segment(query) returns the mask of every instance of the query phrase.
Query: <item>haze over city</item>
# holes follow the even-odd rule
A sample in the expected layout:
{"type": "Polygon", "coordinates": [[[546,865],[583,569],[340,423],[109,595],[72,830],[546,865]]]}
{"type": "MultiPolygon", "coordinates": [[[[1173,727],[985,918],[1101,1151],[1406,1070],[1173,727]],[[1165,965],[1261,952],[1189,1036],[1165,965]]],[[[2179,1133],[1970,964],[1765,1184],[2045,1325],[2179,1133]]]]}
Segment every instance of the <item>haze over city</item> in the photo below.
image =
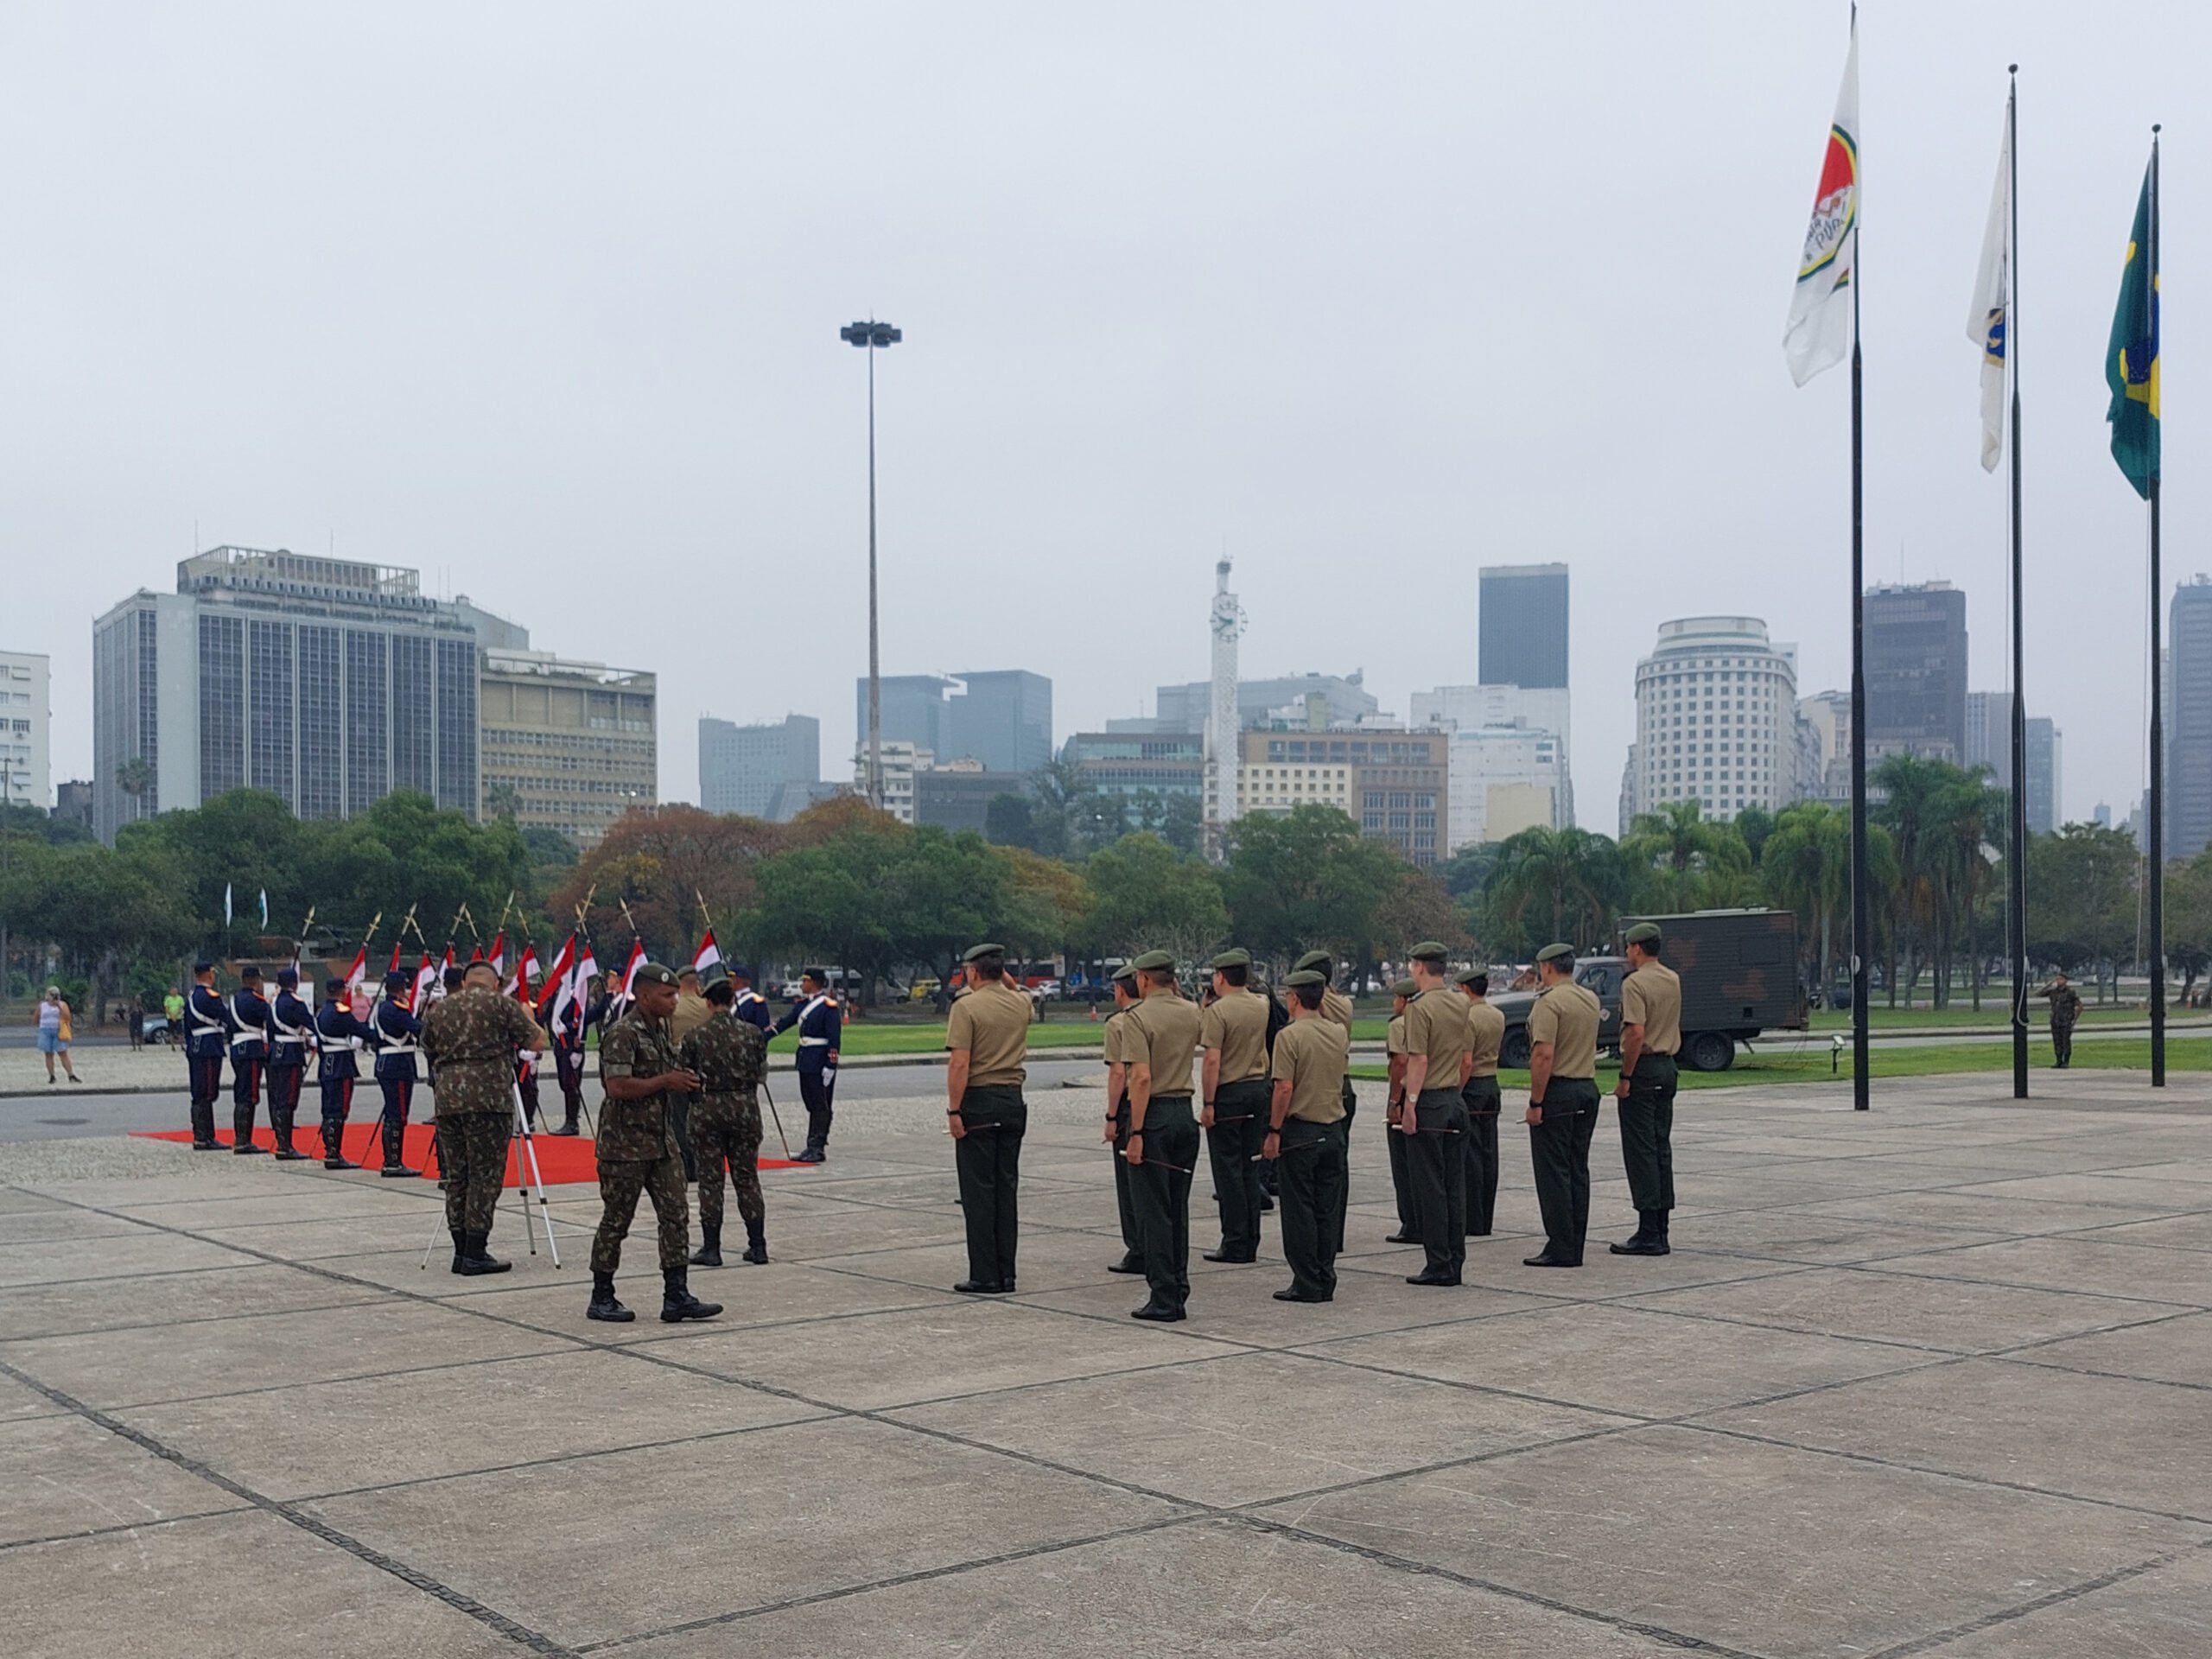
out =
{"type": "MultiPolygon", "coordinates": [[[[820,716],[825,773],[839,776],[865,652],[865,371],[836,328],[873,314],[906,331],[879,364],[886,673],[1018,665],[1053,677],[1058,737],[1150,710],[1153,686],[1203,678],[1214,562],[1235,560],[1246,675],[1352,671],[1401,715],[1418,689],[1474,681],[1476,567],[1559,559],[1573,571],[1574,785],[1582,821],[1607,830],[1633,718],[1632,671],[1667,618],[1745,613],[1798,646],[1800,692],[1847,683],[1847,377],[1792,389],[1777,341],[1845,36],[1843,8],[1735,6],[1531,12],[1135,8],[1083,18],[1007,7],[765,10],[390,8],[362,19],[275,10],[16,9],[0,27],[6,191],[8,644],[54,654],[54,777],[91,774],[91,620],[136,587],[169,588],[177,559],[224,542],[421,567],[429,584],[527,623],[538,646],[659,674],[661,798],[696,798],[692,719],[820,716]]],[[[2164,372],[2172,448],[2165,547],[2173,580],[2212,563],[2190,454],[2202,231],[2192,85],[2212,24],[2178,4],[2132,10],[2126,30],[2074,8],[1874,6],[1862,15],[1869,579],[1951,580],[1967,592],[1975,687],[2004,685],[2004,484],[1977,467],[1975,356],[1962,330],[1999,137],[2005,61],[2022,63],[2020,357],[2026,410],[2029,706],[2066,732],[2065,817],[2128,810],[2143,785],[2143,512],[2106,454],[2101,357],[2152,119],[2167,119],[2164,372]]]]}

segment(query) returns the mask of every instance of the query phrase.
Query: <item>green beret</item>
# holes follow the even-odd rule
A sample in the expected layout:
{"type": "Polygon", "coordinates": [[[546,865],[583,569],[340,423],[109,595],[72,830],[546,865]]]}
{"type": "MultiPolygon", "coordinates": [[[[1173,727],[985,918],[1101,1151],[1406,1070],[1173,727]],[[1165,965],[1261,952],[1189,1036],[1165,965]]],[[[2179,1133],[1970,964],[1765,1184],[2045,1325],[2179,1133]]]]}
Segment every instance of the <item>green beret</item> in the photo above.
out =
{"type": "Polygon", "coordinates": [[[1574,956],[1574,949],[1571,944],[1562,942],[1556,942],[1544,947],[1537,952],[1535,960],[1539,963],[1561,960],[1572,960],[1574,956]]]}
{"type": "Polygon", "coordinates": [[[1442,962],[1448,955],[1446,946],[1440,943],[1432,940],[1420,943],[1414,946],[1408,954],[1411,960],[1442,962]]]}
{"type": "Polygon", "coordinates": [[[1136,977],[1136,969],[1133,963],[1125,963],[1110,976],[1112,982],[1119,983],[1133,983],[1136,977]]]}
{"type": "Polygon", "coordinates": [[[1471,985],[1479,981],[1486,983],[1490,976],[1486,968],[1471,968],[1461,971],[1454,976],[1455,983],[1464,986],[1471,985]]]}
{"type": "Polygon", "coordinates": [[[1626,943],[1649,946],[1657,945],[1662,938],[1662,930],[1655,922],[1639,922],[1629,929],[1625,936],[1626,943]]]}
{"type": "Polygon", "coordinates": [[[972,963],[988,957],[1004,957],[1007,953],[1006,947],[1001,944],[994,943],[985,943],[973,946],[964,952],[962,959],[963,963],[972,963]]]}
{"type": "Polygon", "coordinates": [[[1294,988],[1310,986],[1325,986],[1328,983],[1326,976],[1311,969],[1298,969],[1286,976],[1282,982],[1285,987],[1294,988]]]}
{"type": "Polygon", "coordinates": [[[650,983],[673,986],[677,983],[677,976],[672,969],[663,964],[648,961],[641,963],[637,969],[632,981],[633,985],[650,983]]]}
{"type": "Polygon", "coordinates": [[[1165,950],[1153,950],[1143,954],[1135,959],[1129,965],[1135,970],[1144,972],[1173,972],[1175,968],[1175,959],[1172,954],[1165,950]]]}
{"type": "Polygon", "coordinates": [[[732,977],[728,969],[721,961],[709,965],[701,974],[702,988],[707,988],[727,982],[732,977]]]}
{"type": "Polygon", "coordinates": [[[1393,996],[1411,998],[1420,994],[1421,988],[1415,981],[1408,977],[1397,980],[1391,987],[1393,996]]]}
{"type": "Polygon", "coordinates": [[[1209,965],[1211,969],[1249,968],[1251,964],[1250,953],[1247,950],[1237,948],[1223,952],[1213,958],[1209,965]]]}
{"type": "Polygon", "coordinates": [[[1297,970],[1319,969],[1325,972],[1333,965],[1333,959],[1328,951],[1321,950],[1313,950],[1305,953],[1297,959],[1294,967],[1297,970]]]}

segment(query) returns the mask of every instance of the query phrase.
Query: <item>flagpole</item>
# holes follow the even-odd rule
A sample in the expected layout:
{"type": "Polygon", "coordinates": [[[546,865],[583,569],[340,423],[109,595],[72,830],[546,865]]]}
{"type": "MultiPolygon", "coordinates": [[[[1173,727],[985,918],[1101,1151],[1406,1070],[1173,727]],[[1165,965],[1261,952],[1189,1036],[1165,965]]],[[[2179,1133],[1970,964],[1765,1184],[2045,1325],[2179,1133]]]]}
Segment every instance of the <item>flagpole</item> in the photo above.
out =
{"type": "Polygon", "coordinates": [[[2024,626],[2021,419],[2018,354],[2018,290],[2017,71],[2016,64],[2007,67],[2012,82],[2008,99],[2006,149],[2009,169],[2005,353],[2011,379],[2011,604],[2012,611],[2011,788],[2008,811],[2008,908],[2012,995],[2012,1064],[2014,1098],[2025,1099],[2029,1096],[2026,875],[2026,729],[2024,696],[2024,626]]]}
{"type": "Polygon", "coordinates": [[[1859,339],[1863,219],[1853,228],[1852,259],[1848,279],[1852,288],[1851,432],[1852,682],[1851,833],[1853,936],[1853,1030],[1854,1110],[1870,1110],[1869,1052],[1869,966],[1872,952],[1866,817],[1866,696],[1864,648],[1863,360],[1859,339]]]}
{"type": "MultiPolygon", "coordinates": [[[[2163,820],[2163,708],[2161,531],[2161,467],[2154,462],[2149,487],[2150,698],[2148,829],[2148,898],[2152,1087],[2165,1086],[2164,937],[2163,918],[2164,826],[2163,820]]],[[[2154,124],[2149,183],[2147,290],[2151,339],[2158,341],[2159,209],[2158,196],[2158,124],[2154,124]]],[[[2154,356],[2152,374],[2158,372],[2154,356]]]]}

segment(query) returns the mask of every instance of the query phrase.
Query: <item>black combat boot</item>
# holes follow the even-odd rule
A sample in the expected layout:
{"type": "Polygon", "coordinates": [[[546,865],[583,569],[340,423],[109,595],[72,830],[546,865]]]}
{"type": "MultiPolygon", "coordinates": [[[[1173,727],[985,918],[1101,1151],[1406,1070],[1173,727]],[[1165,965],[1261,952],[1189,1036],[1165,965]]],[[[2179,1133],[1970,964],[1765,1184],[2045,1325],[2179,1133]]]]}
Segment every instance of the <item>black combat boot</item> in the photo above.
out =
{"type": "Polygon", "coordinates": [[[1669,1249],[1665,1239],[1663,1212],[1639,1210],[1638,1213],[1639,1224],[1636,1232],[1626,1242],[1611,1244],[1609,1249],[1611,1254],[1632,1255],[1654,1255],[1668,1254],[1669,1249]]]}
{"type": "Polygon", "coordinates": [[[690,1256],[690,1264],[717,1268],[723,1265],[720,1249],[720,1224],[702,1222],[702,1246],[690,1256]]]}
{"type": "Polygon", "coordinates": [[[342,1148],[343,1119],[327,1116],[321,1122],[324,1166],[327,1171],[353,1167],[344,1157],[342,1148]]]}
{"type": "Polygon", "coordinates": [[[259,1154],[264,1150],[254,1144],[252,1139],[256,1107],[234,1107],[233,1116],[234,1138],[231,1151],[238,1155],[259,1154]]]}
{"type": "Polygon", "coordinates": [[[295,1109],[289,1107],[276,1108],[272,1113],[276,1159],[284,1161],[305,1161],[308,1155],[296,1150],[293,1144],[295,1121],[295,1109]]]}
{"type": "Polygon", "coordinates": [[[559,1136],[575,1136],[579,1132],[578,1116],[580,1100],[571,1096],[564,1101],[564,1117],[561,1125],[550,1130],[550,1134],[559,1136]]]}
{"type": "Polygon", "coordinates": [[[691,1319],[703,1319],[718,1316],[722,1311],[722,1305],[702,1301],[691,1295],[688,1288],[686,1270],[681,1268],[664,1270],[664,1288],[663,1306],[659,1316],[664,1323],[676,1323],[691,1319]]]}
{"type": "Polygon", "coordinates": [[[401,1162],[404,1126],[387,1121],[381,1125],[384,1164],[379,1174],[386,1178],[400,1178],[414,1173],[401,1162]]]}
{"type": "Polygon", "coordinates": [[[196,1151],[220,1150],[219,1144],[215,1139],[213,1107],[212,1103],[193,1104],[190,1109],[191,1129],[193,1136],[193,1149],[196,1151]]]}
{"type": "Polygon", "coordinates": [[[450,1272],[454,1274],[467,1274],[469,1271],[467,1236],[459,1228],[449,1228],[448,1232],[454,1245],[454,1254],[450,1272]]]}
{"type": "Polygon", "coordinates": [[[750,1263],[764,1265],[768,1262],[769,1257],[765,1237],[765,1223],[749,1220],[747,1224],[749,1243],[742,1258],[750,1263]]]}
{"type": "Polygon", "coordinates": [[[460,1236],[461,1248],[459,1271],[465,1275],[474,1276],[503,1273],[511,1270],[512,1263],[492,1256],[488,1249],[488,1233],[482,1231],[464,1231],[460,1236]]]}
{"type": "Polygon", "coordinates": [[[615,1298],[613,1274],[610,1272],[594,1271],[592,1294],[586,1317],[593,1320],[609,1322],[632,1322],[635,1317],[632,1312],[615,1298]]]}

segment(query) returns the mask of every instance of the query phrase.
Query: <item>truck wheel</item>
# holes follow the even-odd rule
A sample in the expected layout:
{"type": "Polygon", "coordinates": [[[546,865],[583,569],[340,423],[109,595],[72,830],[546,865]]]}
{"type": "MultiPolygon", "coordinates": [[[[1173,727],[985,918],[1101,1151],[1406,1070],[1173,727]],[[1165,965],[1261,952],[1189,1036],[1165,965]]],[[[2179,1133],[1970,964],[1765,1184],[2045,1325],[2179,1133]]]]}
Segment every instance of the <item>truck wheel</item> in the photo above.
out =
{"type": "Polygon", "coordinates": [[[1521,1070],[1529,1068],[1531,1059],[1532,1045],[1525,1027],[1510,1030],[1502,1039],[1498,1058],[1500,1065],[1508,1069],[1521,1070]]]}
{"type": "Polygon", "coordinates": [[[1684,1048],[1685,1056],[1691,1069],[1700,1071],[1719,1071],[1729,1069],[1732,1064],[1735,1049],[1734,1040],[1723,1033],[1694,1033],[1687,1039],[1684,1048]]]}

